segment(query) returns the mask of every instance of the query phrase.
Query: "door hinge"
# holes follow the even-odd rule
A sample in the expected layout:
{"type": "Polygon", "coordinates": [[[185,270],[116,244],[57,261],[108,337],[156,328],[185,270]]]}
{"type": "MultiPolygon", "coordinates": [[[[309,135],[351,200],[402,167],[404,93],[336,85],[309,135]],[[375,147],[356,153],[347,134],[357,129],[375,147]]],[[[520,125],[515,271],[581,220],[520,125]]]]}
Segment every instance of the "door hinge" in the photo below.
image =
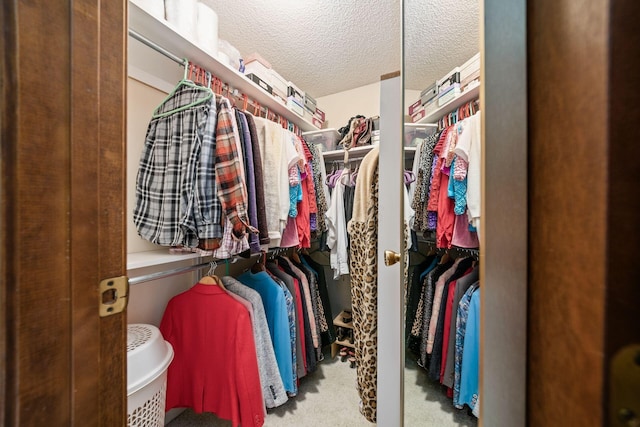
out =
{"type": "Polygon", "coordinates": [[[125,310],[127,305],[129,285],[127,276],[121,276],[100,281],[99,292],[99,311],[100,317],[104,317],[119,313],[125,310]]]}
{"type": "Polygon", "coordinates": [[[611,426],[620,427],[640,427],[640,344],[626,346],[616,354],[611,363],[610,382],[610,416],[611,426]]]}

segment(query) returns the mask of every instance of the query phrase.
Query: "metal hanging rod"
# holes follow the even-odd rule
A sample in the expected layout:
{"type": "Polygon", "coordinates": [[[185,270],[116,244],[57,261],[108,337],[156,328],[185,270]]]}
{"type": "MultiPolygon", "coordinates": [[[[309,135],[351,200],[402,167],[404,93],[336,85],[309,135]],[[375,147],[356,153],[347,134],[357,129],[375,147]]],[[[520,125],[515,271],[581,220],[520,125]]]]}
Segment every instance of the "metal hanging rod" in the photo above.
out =
{"type": "Polygon", "coordinates": [[[136,285],[142,283],[164,278],[170,277],[198,270],[205,268],[210,267],[211,263],[209,262],[199,264],[190,266],[176,268],[174,269],[158,272],[148,274],[132,278],[129,279],[129,285],[136,285]]]}
{"type": "Polygon", "coordinates": [[[185,59],[179,57],[140,34],[133,29],[129,29],[128,32],[129,35],[147,46],[155,50],[168,58],[181,65],[185,65],[185,59]]]}
{"type": "MultiPolygon", "coordinates": [[[[142,283],[187,273],[206,268],[210,268],[214,263],[214,267],[225,263],[234,264],[238,261],[238,257],[234,257],[230,260],[217,260],[213,259],[212,261],[184,267],[179,267],[174,269],[157,272],[139,276],[129,279],[129,284],[130,286],[142,283]]],[[[289,248],[273,248],[266,252],[268,258],[274,259],[273,257],[278,256],[286,252],[289,248]]],[[[263,253],[257,253],[251,254],[251,257],[259,255],[258,260],[259,260],[263,253]]]]}

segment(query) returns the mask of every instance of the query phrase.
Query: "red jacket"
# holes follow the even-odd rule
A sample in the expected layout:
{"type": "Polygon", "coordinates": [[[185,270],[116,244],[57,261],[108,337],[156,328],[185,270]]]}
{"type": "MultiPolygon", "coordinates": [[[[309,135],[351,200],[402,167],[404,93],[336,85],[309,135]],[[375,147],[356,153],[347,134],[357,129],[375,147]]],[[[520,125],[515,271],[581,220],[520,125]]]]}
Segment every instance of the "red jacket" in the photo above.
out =
{"type": "Polygon", "coordinates": [[[173,347],[175,355],[168,371],[166,410],[178,407],[191,407],[196,413],[212,412],[221,418],[231,420],[234,427],[240,424],[244,427],[264,425],[264,407],[258,369],[256,352],[251,323],[247,310],[217,285],[197,284],[190,289],[172,298],[168,303],[161,322],[160,329],[164,337],[173,347]]]}

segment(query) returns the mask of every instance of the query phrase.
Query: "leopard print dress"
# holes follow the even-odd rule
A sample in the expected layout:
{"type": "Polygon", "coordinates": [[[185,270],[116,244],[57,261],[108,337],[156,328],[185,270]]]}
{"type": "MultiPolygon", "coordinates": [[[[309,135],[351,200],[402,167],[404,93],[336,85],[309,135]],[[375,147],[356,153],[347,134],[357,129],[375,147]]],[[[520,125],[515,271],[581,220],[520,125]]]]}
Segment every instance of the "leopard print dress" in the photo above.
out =
{"type": "Polygon", "coordinates": [[[357,377],[357,386],[361,401],[361,411],[367,420],[376,423],[377,397],[377,303],[378,289],[377,285],[378,209],[378,173],[376,169],[371,190],[371,198],[367,211],[367,217],[365,222],[350,220],[348,227],[350,238],[350,267],[353,328],[357,377]]]}
{"type": "MultiPolygon", "coordinates": [[[[365,211],[366,215],[353,217],[347,226],[350,239],[350,264],[352,312],[357,381],[357,388],[361,401],[360,410],[367,420],[375,423],[377,416],[377,360],[378,338],[378,262],[377,258],[378,248],[378,211],[379,185],[377,161],[377,153],[369,153],[362,162],[360,174],[364,173],[366,158],[373,154],[376,166],[371,175],[370,186],[366,189],[368,197],[365,211]]],[[[404,276],[405,288],[408,278],[408,262],[409,258],[405,247],[404,266],[404,276]]],[[[405,223],[405,240],[408,236],[407,228],[405,223]]]]}

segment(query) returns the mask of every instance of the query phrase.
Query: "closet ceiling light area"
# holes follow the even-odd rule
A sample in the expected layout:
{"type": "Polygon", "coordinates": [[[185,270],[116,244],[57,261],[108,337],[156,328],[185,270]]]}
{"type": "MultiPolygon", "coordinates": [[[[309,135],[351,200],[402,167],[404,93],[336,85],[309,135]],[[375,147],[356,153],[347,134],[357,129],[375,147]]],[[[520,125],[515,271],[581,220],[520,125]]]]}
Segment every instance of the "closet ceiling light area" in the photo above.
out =
{"type": "MultiPolygon", "coordinates": [[[[354,0],[301,0],[251,1],[201,0],[217,12],[219,20],[219,36],[234,45],[244,56],[257,52],[269,62],[275,70],[315,97],[323,96],[362,86],[379,81],[381,75],[397,70],[400,66],[400,0],[369,0],[365,2],[354,0]]],[[[479,0],[405,0],[405,66],[408,71],[405,77],[406,89],[422,90],[449,71],[452,64],[462,64],[479,51],[479,0]]]]}

